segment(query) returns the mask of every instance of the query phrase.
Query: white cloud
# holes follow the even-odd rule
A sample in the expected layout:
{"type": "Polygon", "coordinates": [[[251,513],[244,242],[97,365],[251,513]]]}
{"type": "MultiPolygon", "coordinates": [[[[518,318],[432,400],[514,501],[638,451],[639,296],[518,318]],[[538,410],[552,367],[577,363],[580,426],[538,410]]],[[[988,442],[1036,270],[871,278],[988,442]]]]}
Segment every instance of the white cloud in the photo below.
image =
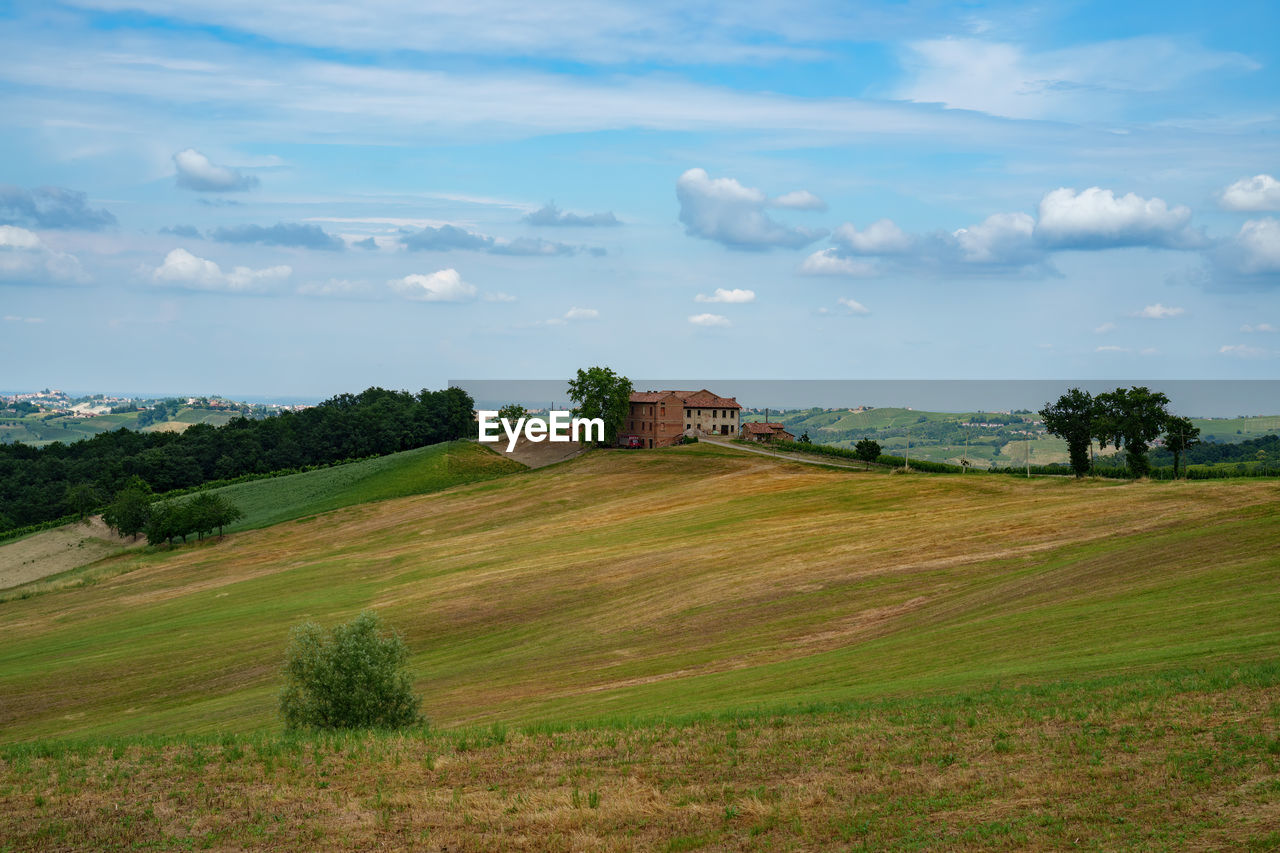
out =
{"type": "Polygon", "coordinates": [[[828,248],[809,255],[801,266],[799,272],[804,275],[827,276],[868,277],[877,274],[877,267],[872,262],[841,256],[837,248],[828,248]]]}
{"type": "Polygon", "coordinates": [[[749,303],[755,301],[755,291],[748,289],[732,289],[716,288],[712,295],[699,294],[695,295],[695,302],[704,303],[749,303]]]}
{"type": "Polygon", "coordinates": [[[252,189],[258,185],[258,179],[252,175],[245,175],[238,170],[223,166],[216,166],[205,156],[193,148],[188,148],[173,155],[173,164],[178,170],[178,186],[191,190],[197,190],[201,192],[240,192],[244,190],[252,189]]]}
{"type": "Polygon", "coordinates": [[[1121,353],[1130,352],[1131,350],[1126,348],[1114,345],[1103,345],[1095,348],[1095,352],[1101,353],[1106,352],[1112,352],[1121,353]]]}
{"type": "Polygon", "coordinates": [[[412,274],[387,282],[392,289],[411,300],[433,302],[463,302],[475,298],[477,291],[475,286],[464,281],[455,269],[449,268],[426,275],[420,274],[412,274]]]}
{"type": "Polygon", "coordinates": [[[1203,236],[1189,229],[1191,211],[1185,206],[1169,207],[1161,198],[1146,199],[1130,193],[1118,198],[1111,190],[1092,187],[1077,193],[1074,189],[1061,188],[1046,194],[1039,204],[1039,220],[1035,227],[1035,237],[1046,246],[1064,249],[1095,249],[1134,246],[1162,246],[1168,248],[1197,248],[1206,244],[1203,236]]]}
{"type": "Polygon", "coordinates": [[[864,305],[850,298],[841,297],[837,299],[837,303],[847,309],[848,313],[863,316],[867,315],[871,312],[864,305]]]}
{"type": "Polygon", "coordinates": [[[685,226],[688,235],[719,242],[729,248],[743,250],[765,250],[777,247],[800,248],[824,236],[826,232],[781,225],[763,213],[769,199],[762,191],[744,186],[732,178],[711,179],[704,169],[694,168],[683,173],[677,181],[676,192],[680,205],[679,219],[685,226]]]}
{"type": "Polygon", "coordinates": [[[1261,323],[1259,324],[1246,324],[1241,326],[1240,331],[1244,333],[1275,333],[1278,329],[1270,323],[1261,323]]]}
{"type": "Polygon", "coordinates": [[[849,223],[842,224],[833,232],[832,241],[843,246],[852,253],[866,255],[893,255],[905,253],[911,249],[914,240],[889,219],[881,219],[873,223],[860,233],[855,226],[849,223]]]}
{"type": "Polygon", "coordinates": [[[1115,322],[1105,322],[1094,329],[1094,334],[1105,334],[1113,331],[1117,328],[1115,322]]]}
{"type": "Polygon", "coordinates": [[[979,224],[956,230],[952,235],[959,249],[963,262],[979,264],[1026,264],[1038,259],[1040,254],[1033,244],[1034,219],[1025,212],[993,214],[979,224]]]}
{"type": "Polygon", "coordinates": [[[564,319],[569,321],[597,319],[601,314],[597,309],[589,308],[571,307],[564,316],[564,319]]]}
{"type": "Polygon", "coordinates": [[[771,200],[770,205],[774,207],[799,210],[824,211],[828,208],[827,203],[820,197],[806,190],[798,190],[786,193],[771,200]]]}
{"type": "Polygon", "coordinates": [[[44,318],[36,317],[26,317],[10,315],[7,315],[2,319],[6,322],[33,324],[40,324],[44,322],[44,318]]]}
{"type": "Polygon", "coordinates": [[[1223,355],[1228,355],[1243,358],[1260,358],[1270,356],[1271,352],[1262,348],[1241,344],[1236,345],[1225,345],[1221,346],[1218,352],[1223,355]]]}
{"type": "Polygon", "coordinates": [[[940,103],[955,109],[974,110],[1000,116],[1033,119],[1055,117],[1096,121],[1100,115],[1119,111],[1124,104],[1158,91],[1176,90],[1182,81],[1205,72],[1226,68],[1255,69],[1257,64],[1240,54],[1211,51],[1190,42],[1161,37],[1142,37],[1081,45],[1033,54],[1018,45],[968,38],[922,40],[909,44],[902,60],[909,79],[895,94],[899,97],[917,102],[940,103]]]}
{"type": "Polygon", "coordinates": [[[1146,306],[1134,315],[1138,317],[1148,319],[1167,319],[1182,315],[1186,313],[1185,309],[1181,307],[1165,306],[1159,302],[1146,306]]]}
{"type": "Polygon", "coordinates": [[[1261,211],[1280,211],[1280,181],[1267,174],[1260,174],[1250,178],[1243,178],[1235,182],[1222,191],[1220,198],[1220,205],[1227,210],[1252,212],[1261,211]]]}
{"type": "Polygon", "coordinates": [[[725,316],[712,313],[701,313],[703,314],[692,315],[688,317],[688,322],[694,325],[705,327],[727,327],[731,325],[730,320],[725,316]]]}
{"type": "Polygon", "coordinates": [[[39,284],[63,284],[87,281],[87,277],[81,267],[79,260],[73,255],[52,249],[36,233],[16,226],[0,225],[0,282],[39,284]]]}
{"type": "Polygon", "coordinates": [[[1222,255],[1228,266],[1245,275],[1264,275],[1280,273],[1280,220],[1268,217],[1245,222],[1236,236],[1222,248],[1222,255]]]}
{"type": "Polygon", "coordinates": [[[283,265],[260,269],[238,266],[225,273],[216,262],[195,256],[184,249],[178,248],[169,252],[163,263],[152,272],[152,280],[158,284],[201,290],[233,292],[258,292],[268,289],[273,284],[289,277],[292,273],[291,267],[283,265]]]}

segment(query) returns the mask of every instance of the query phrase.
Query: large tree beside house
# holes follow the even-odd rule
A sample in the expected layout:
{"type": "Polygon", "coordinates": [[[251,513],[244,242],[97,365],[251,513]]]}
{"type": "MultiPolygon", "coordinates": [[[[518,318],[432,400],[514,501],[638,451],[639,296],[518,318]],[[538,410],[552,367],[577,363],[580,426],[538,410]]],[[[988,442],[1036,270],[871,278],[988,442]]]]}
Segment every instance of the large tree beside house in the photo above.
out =
{"type": "Polygon", "coordinates": [[[617,374],[610,368],[597,366],[578,370],[575,378],[569,382],[569,397],[575,404],[572,415],[583,418],[601,418],[605,426],[603,446],[612,446],[617,443],[619,433],[630,409],[630,398],[633,390],[631,381],[627,377],[617,374]]]}

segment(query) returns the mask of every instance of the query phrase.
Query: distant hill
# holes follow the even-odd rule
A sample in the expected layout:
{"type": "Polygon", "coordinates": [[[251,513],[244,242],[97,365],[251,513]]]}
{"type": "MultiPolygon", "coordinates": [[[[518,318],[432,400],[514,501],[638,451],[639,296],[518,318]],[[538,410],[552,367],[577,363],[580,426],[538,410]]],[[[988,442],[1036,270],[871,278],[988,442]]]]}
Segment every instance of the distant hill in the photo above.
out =
{"type": "Polygon", "coordinates": [[[38,447],[57,441],[68,443],[120,428],[145,431],[169,431],[180,432],[196,422],[220,427],[239,415],[238,411],[187,406],[182,408],[169,420],[139,426],[139,419],[145,412],[133,412],[83,417],[72,414],[30,414],[22,416],[0,416],[0,443],[22,443],[38,447]]]}
{"type": "MultiPolygon", "coordinates": [[[[1068,462],[1066,442],[1045,432],[1035,413],[1007,414],[971,412],[948,413],[886,407],[859,411],[851,409],[811,409],[771,412],[770,420],[784,423],[797,437],[806,432],[814,442],[851,448],[862,437],[878,441],[886,452],[902,455],[909,444],[913,458],[956,464],[967,458],[977,468],[999,467],[1024,464],[1029,451],[1032,464],[1043,465],[1068,462]]],[[[1192,419],[1206,442],[1231,443],[1280,434],[1280,415],[1224,419],[1192,419]]],[[[763,413],[744,413],[743,422],[763,420],[763,413]]],[[[1114,447],[1098,452],[1104,456],[1115,453],[1114,447]]]]}

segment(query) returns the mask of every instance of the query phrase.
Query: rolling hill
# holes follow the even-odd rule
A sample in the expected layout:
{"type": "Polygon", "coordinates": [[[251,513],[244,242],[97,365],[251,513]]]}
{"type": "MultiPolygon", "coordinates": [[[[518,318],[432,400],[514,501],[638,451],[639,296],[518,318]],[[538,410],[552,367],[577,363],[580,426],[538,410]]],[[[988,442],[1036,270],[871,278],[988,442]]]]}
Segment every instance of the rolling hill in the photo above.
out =
{"type": "Polygon", "coordinates": [[[647,714],[704,711],[968,688],[995,682],[1136,671],[1192,662],[1261,659],[1273,654],[1280,636],[1280,559],[1269,546],[1280,531],[1280,487],[1273,483],[1092,483],[900,476],[822,470],[712,447],[690,446],[652,454],[596,453],[556,467],[426,495],[365,504],[229,537],[221,543],[116,558],[98,583],[0,606],[0,723],[8,739],[76,733],[244,731],[273,727],[276,671],[289,626],[306,618],[330,622],[371,606],[406,633],[432,718],[445,725],[489,721],[585,720],[607,713],[647,714]]]}
{"type": "Polygon", "coordinates": [[[0,834],[21,848],[307,848],[761,849],[1273,848],[1280,840],[1280,581],[1280,486],[1270,481],[1135,483],[885,474],[823,469],[701,444],[647,453],[599,452],[525,474],[354,506],[229,536],[222,543],[116,557],[98,566],[95,583],[0,603],[0,834]],[[308,618],[328,624],[373,607],[405,634],[431,730],[343,735],[280,733],[274,709],[288,628],[308,618]]]}

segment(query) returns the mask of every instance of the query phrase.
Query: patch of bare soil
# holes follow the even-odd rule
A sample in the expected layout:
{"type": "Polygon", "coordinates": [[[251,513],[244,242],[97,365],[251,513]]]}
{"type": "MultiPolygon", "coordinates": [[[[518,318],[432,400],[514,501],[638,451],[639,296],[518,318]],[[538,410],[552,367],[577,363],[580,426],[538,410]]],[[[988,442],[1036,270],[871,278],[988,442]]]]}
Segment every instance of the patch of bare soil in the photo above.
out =
{"type": "Polygon", "coordinates": [[[553,443],[549,441],[531,442],[521,434],[512,452],[507,452],[507,442],[505,435],[500,442],[482,445],[531,468],[537,468],[556,463],[578,456],[583,452],[582,446],[575,442],[561,442],[553,443]]]}
{"type": "Polygon", "coordinates": [[[0,544],[0,589],[13,587],[89,564],[128,547],[141,546],[144,542],[119,537],[107,527],[100,516],[93,516],[89,520],[46,531],[9,543],[0,544]]]}

